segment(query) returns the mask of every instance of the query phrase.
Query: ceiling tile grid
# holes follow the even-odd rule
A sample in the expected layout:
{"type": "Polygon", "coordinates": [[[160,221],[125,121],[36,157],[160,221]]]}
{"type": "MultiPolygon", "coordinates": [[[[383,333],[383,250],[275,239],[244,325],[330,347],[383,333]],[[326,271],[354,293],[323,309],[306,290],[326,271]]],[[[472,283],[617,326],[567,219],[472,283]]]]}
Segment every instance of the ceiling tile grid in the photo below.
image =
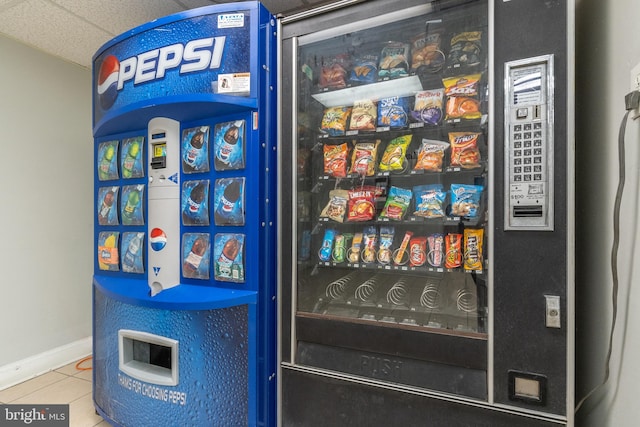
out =
{"type": "MultiPolygon", "coordinates": [[[[92,57],[99,48],[114,37],[128,30],[158,18],[186,10],[209,5],[231,3],[227,1],[205,0],[25,0],[0,0],[0,33],[28,45],[86,68],[91,68],[92,57]]],[[[264,0],[263,3],[272,14],[288,14],[312,8],[315,5],[326,4],[328,0],[264,0]]]]}

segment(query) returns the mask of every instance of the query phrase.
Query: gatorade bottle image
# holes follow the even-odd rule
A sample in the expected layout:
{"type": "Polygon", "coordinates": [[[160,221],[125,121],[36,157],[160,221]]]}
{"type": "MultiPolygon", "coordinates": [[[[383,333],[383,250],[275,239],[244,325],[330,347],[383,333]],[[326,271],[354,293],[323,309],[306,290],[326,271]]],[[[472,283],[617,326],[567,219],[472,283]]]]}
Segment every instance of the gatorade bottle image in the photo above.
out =
{"type": "Polygon", "coordinates": [[[99,237],[99,241],[103,241],[102,245],[99,244],[98,249],[98,261],[100,270],[114,271],[118,271],[118,262],[117,233],[108,233],[101,233],[99,237]]]}
{"type": "Polygon", "coordinates": [[[199,171],[202,161],[201,156],[205,140],[206,127],[202,127],[195,132],[189,140],[189,144],[185,147],[185,151],[183,157],[183,169],[185,173],[199,171]]]}
{"type": "Polygon", "coordinates": [[[101,207],[99,211],[98,217],[98,221],[100,225],[107,225],[109,222],[109,215],[115,199],[115,194],[112,190],[108,190],[104,197],[102,201],[101,207]]]}
{"type": "Polygon", "coordinates": [[[237,225],[243,223],[243,212],[238,212],[237,205],[241,196],[242,186],[242,181],[238,179],[234,179],[224,187],[223,193],[219,200],[215,213],[215,221],[216,225],[237,225]]]}
{"type": "Polygon", "coordinates": [[[141,197],[140,196],[140,190],[135,189],[130,191],[128,196],[127,201],[122,210],[122,221],[123,225],[133,225],[138,223],[139,221],[136,217],[136,211],[140,204],[141,197]]]}
{"type": "Polygon", "coordinates": [[[142,252],[142,242],[144,233],[135,233],[135,237],[130,240],[123,258],[122,265],[122,271],[129,273],[143,273],[141,260],[142,252]]]}
{"type": "MultiPolygon", "coordinates": [[[[209,221],[208,214],[208,210],[206,207],[205,200],[207,193],[208,181],[204,180],[198,182],[191,190],[189,196],[183,206],[182,216],[184,225],[208,225],[209,221]]],[[[185,183],[185,187],[194,182],[188,183],[185,183]]]]}
{"type": "Polygon", "coordinates": [[[203,258],[208,248],[208,240],[203,235],[195,239],[192,244],[190,250],[183,263],[183,276],[187,278],[208,278],[208,271],[198,271],[203,263],[203,258]]]}
{"type": "Polygon", "coordinates": [[[113,175],[111,171],[112,166],[112,162],[114,158],[116,149],[114,143],[107,143],[110,145],[107,145],[103,152],[103,156],[99,164],[98,171],[99,178],[101,181],[105,180],[114,179],[118,177],[113,175]]]}
{"type": "Polygon", "coordinates": [[[123,178],[128,179],[134,177],[134,169],[136,165],[136,162],[140,154],[140,142],[137,138],[130,143],[125,157],[122,163],[122,174],[123,178]]]}

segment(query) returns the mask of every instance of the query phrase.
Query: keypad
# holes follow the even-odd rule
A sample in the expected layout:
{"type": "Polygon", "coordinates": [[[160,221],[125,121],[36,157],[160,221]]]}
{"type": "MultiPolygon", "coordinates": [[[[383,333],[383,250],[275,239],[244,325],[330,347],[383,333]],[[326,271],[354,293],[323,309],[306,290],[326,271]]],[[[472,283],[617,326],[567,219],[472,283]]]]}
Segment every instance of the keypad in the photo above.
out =
{"type": "Polygon", "coordinates": [[[544,129],[542,122],[529,122],[513,125],[511,128],[512,152],[511,150],[511,171],[514,182],[530,182],[543,181],[545,172],[543,168],[545,152],[542,141],[544,129]]]}

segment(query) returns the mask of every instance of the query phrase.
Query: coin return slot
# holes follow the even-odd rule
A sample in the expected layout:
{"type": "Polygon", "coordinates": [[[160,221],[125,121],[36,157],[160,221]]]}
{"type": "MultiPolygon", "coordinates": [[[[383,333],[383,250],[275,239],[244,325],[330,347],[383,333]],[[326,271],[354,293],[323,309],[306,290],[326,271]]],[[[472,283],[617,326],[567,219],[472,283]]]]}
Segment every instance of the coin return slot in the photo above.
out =
{"type": "Polygon", "coordinates": [[[546,397],[546,385],[547,377],[540,375],[531,373],[514,371],[509,371],[509,396],[510,400],[516,400],[538,405],[544,405],[546,397]]]}
{"type": "Polygon", "coordinates": [[[513,217],[542,217],[543,213],[542,206],[538,205],[532,206],[513,206],[513,217]]]}
{"type": "Polygon", "coordinates": [[[119,330],[119,369],[128,375],[139,380],[155,384],[173,386],[178,384],[178,341],[168,338],[138,331],[119,330]]]}

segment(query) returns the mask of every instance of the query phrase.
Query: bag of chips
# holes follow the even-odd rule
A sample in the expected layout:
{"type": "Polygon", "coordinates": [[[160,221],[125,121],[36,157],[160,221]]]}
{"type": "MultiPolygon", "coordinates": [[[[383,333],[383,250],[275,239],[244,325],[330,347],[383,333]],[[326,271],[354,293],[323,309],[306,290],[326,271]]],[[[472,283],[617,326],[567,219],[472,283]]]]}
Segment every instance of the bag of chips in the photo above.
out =
{"type": "Polygon", "coordinates": [[[374,131],[376,128],[376,124],[377,108],[375,103],[371,100],[358,100],[360,101],[355,101],[352,110],[349,130],[368,131],[374,131]]]}
{"type": "Polygon", "coordinates": [[[378,71],[378,76],[382,78],[395,78],[408,76],[409,64],[408,65],[410,48],[409,44],[400,42],[389,42],[382,49],[378,71]]]}
{"type": "Polygon", "coordinates": [[[434,90],[429,90],[417,92],[415,97],[414,108],[411,113],[412,118],[417,122],[421,122],[430,125],[438,125],[442,119],[443,115],[443,102],[445,91],[444,89],[432,89],[434,90]]]}
{"type": "Polygon", "coordinates": [[[324,144],[323,149],[324,173],[329,176],[336,177],[346,177],[347,173],[348,149],[348,143],[344,143],[336,145],[324,144]]]}
{"type": "Polygon", "coordinates": [[[450,144],[446,142],[442,141],[427,139],[423,139],[418,152],[417,161],[414,167],[414,170],[421,170],[433,172],[442,172],[444,155],[450,144]]]}
{"type": "Polygon", "coordinates": [[[478,99],[479,93],[479,82],[482,74],[474,74],[443,79],[443,83],[445,87],[445,95],[447,96],[446,107],[446,120],[457,119],[477,119],[481,118],[480,103],[478,99]]]}
{"type": "Polygon", "coordinates": [[[415,208],[414,215],[425,218],[441,218],[445,216],[445,209],[444,202],[446,199],[446,192],[442,190],[442,185],[438,184],[431,184],[427,185],[417,186],[412,189],[415,196],[415,208]]]}
{"type": "Polygon", "coordinates": [[[330,136],[342,136],[346,133],[348,119],[351,112],[351,107],[331,107],[324,110],[324,112],[321,124],[321,131],[330,136]]]}
{"type": "Polygon", "coordinates": [[[412,135],[405,135],[393,139],[388,144],[381,158],[379,166],[379,171],[400,171],[406,169],[406,151],[412,140],[412,135]]]}
{"type": "Polygon", "coordinates": [[[375,191],[368,189],[361,189],[357,190],[349,190],[348,215],[347,220],[359,222],[373,220],[375,216],[375,191]]]}
{"type": "Polygon", "coordinates": [[[428,73],[437,73],[443,68],[445,61],[445,56],[441,49],[442,36],[444,29],[441,21],[427,21],[426,32],[419,34],[412,39],[411,52],[412,52],[411,69],[413,72],[420,73],[424,71],[428,73]]]}
{"type": "Polygon", "coordinates": [[[481,53],[482,47],[482,31],[467,31],[459,33],[453,35],[450,42],[450,47],[448,61],[448,68],[453,69],[463,69],[477,66],[481,64],[482,57],[481,53]]]}
{"type": "Polygon", "coordinates": [[[347,71],[349,68],[349,58],[348,54],[342,54],[324,61],[319,77],[318,84],[321,89],[340,89],[346,87],[347,75],[347,71]]]}
{"type": "Polygon", "coordinates": [[[329,192],[329,200],[327,204],[320,214],[320,218],[327,218],[342,223],[346,214],[349,197],[349,191],[337,189],[329,192]]]}
{"type": "Polygon", "coordinates": [[[353,149],[350,173],[366,176],[371,176],[375,174],[375,168],[377,156],[377,148],[380,140],[372,141],[356,142],[353,149]]]}
{"type": "Polygon", "coordinates": [[[392,186],[389,191],[384,207],[380,214],[380,219],[402,220],[410,204],[412,197],[412,191],[409,189],[405,189],[393,186],[392,186]]]}
{"type": "Polygon", "coordinates": [[[455,217],[474,218],[480,214],[480,206],[481,198],[484,187],[479,185],[451,184],[450,193],[451,191],[451,215],[455,217]]]}
{"type": "Polygon", "coordinates": [[[360,84],[372,83],[376,81],[378,72],[378,63],[379,59],[377,55],[364,55],[356,59],[350,73],[349,81],[353,83],[360,84]]]}
{"type": "Polygon", "coordinates": [[[480,133],[474,132],[450,132],[449,136],[451,147],[450,166],[458,166],[467,169],[472,169],[480,166],[481,156],[479,149],[479,141],[480,133]]]}
{"type": "Polygon", "coordinates": [[[377,123],[379,127],[388,127],[396,129],[406,127],[408,123],[409,109],[409,99],[406,97],[390,97],[381,99],[378,103],[378,118],[377,123]]]}

